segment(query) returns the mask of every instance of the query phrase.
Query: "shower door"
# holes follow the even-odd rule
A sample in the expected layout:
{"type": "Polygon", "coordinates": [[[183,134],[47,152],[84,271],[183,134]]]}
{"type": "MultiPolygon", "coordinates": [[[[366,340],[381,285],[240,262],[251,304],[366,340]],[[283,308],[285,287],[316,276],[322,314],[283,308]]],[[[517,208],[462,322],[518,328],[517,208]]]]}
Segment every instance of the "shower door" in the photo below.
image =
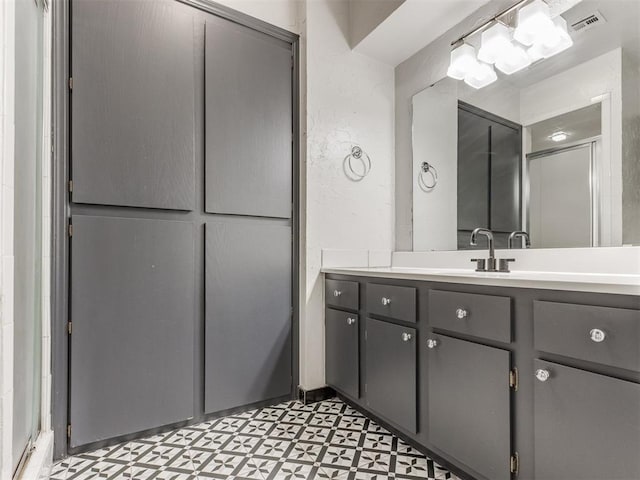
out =
{"type": "Polygon", "coordinates": [[[595,142],[541,152],[527,155],[529,188],[528,219],[532,247],[538,248],[587,247],[598,246],[597,204],[597,185],[594,164],[595,160],[594,151],[595,142]]]}

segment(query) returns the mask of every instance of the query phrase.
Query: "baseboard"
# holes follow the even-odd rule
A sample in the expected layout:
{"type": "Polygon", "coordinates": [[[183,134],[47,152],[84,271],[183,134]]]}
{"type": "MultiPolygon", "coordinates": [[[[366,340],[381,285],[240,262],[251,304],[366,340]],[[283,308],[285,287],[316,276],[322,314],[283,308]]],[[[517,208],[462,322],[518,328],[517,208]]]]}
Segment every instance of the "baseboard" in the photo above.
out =
{"type": "Polygon", "coordinates": [[[298,387],[298,400],[306,405],[324,400],[335,397],[336,393],[333,389],[329,387],[325,387],[309,390],[307,390],[301,387],[298,387]]]}
{"type": "Polygon", "coordinates": [[[15,480],[44,480],[49,478],[50,473],[53,460],[53,432],[49,431],[40,433],[35,443],[34,447],[20,473],[15,480]]]}

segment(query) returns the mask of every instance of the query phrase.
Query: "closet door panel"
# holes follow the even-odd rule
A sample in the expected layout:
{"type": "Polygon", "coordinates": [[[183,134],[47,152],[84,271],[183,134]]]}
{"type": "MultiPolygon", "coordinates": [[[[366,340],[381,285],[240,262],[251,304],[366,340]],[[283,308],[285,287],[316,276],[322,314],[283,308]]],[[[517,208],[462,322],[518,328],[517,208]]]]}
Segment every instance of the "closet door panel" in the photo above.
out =
{"type": "Polygon", "coordinates": [[[73,202],[80,203],[185,210],[194,209],[195,175],[194,145],[195,137],[195,76],[194,22],[191,16],[178,9],[176,3],[165,1],[104,1],[74,0],[71,9],[72,32],[71,47],[73,86],[71,96],[71,148],[73,191],[73,202]]]}
{"type": "Polygon", "coordinates": [[[205,203],[207,212],[215,213],[290,218],[292,207],[292,55],[290,44],[227,21],[213,18],[206,21],[205,60],[205,104],[206,184],[205,203]]]}
{"type": "Polygon", "coordinates": [[[490,122],[484,118],[460,108],[458,118],[458,171],[457,175],[458,197],[457,217],[458,221],[458,230],[470,231],[478,227],[489,228],[489,183],[490,167],[489,162],[490,122]]]}
{"type": "Polygon", "coordinates": [[[205,234],[205,412],[210,413],[286,395],[291,392],[291,301],[291,227],[261,220],[226,219],[228,220],[206,222],[205,234]]]}
{"type": "Polygon", "coordinates": [[[74,232],[71,242],[71,307],[72,333],[70,337],[71,386],[70,395],[70,422],[72,426],[70,445],[74,447],[185,420],[193,416],[194,400],[194,331],[196,311],[194,246],[194,226],[187,222],[125,218],[77,216],[73,217],[74,232]]]}
{"type": "Polygon", "coordinates": [[[521,229],[520,213],[521,197],[521,159],[522,141],[520,131],[493,121],[491,131],[491,229],[495,231],[510,232],[521,229]]]}

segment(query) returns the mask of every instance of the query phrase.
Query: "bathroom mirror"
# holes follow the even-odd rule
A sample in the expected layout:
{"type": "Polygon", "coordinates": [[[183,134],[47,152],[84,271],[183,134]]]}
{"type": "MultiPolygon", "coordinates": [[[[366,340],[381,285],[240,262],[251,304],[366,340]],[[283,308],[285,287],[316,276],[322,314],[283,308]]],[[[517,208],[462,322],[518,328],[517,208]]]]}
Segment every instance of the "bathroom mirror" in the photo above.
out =
{"type": "MultiPolygon", "coordinates": [[[[412,101],[413,195],[413,246],[416,251],[486,248],[483,242],[478,248],[469,246],[470,232],[477,227],[490,228],[494,233],[497,248],[507,248],[509,233],[520,229],[529,233],[532,248],[548,248],[640,245],[640,2],[633,0],[583,0],[562,14],[574,45],[560,54],[533,63],[525,69],[509,76],[497,71],[498,81],[477,90],[464,82],[447,77],[415,95],[412,101]]],[[[481,34],[466,39],[467,44],[480,48],[481,34]]],[[[519,238],[512,247],[521,248],[525,245],[519,238]]]]}

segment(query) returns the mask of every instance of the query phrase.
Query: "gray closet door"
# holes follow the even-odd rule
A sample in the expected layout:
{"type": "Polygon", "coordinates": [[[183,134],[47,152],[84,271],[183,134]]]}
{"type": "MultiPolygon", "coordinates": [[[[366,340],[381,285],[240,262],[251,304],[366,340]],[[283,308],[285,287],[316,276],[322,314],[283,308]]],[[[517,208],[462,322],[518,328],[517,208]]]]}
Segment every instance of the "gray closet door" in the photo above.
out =
{"type": "Polygon", "coordinates": [[[457,175],[458,197],[457,217],[458,221],[458,230],[472,230],[478,227],[489,228],[489,182],[490,170],[489,159],[490,137],[489,131],[490,127],[489,121],[475,114],[460,108],[458,116],[458,171],[457,175]]]}
{"type": "Polygon", "coordinates": [[[509,463],[511,453],[510,404],[510,392],[508,382],[510,363],[510,352],[441,335],[432,335],[439,342],[435,348],[429,349],[428,366],[429,381],[428,398],[428,434],[429,442],[443,452],[455,458],[488,479],[495,480],[507,480],[511,478],[509,463]]]}
{"type": "Polygon", "coordinates": [[[214,412],[291,394],[291,298],[291,228],[286,225],[275,225],[262,220],[229,219],[225,221],[211,221],[206,224],[205,257],[205,413],[214,412]]]}
{"type": "Polygon", "coordinates": [[[290,44],[233,23],[211,17],[206,24],[205,58],[206,124],[206,212],[215,213],[290,218],[292,207],[292,53],[290,44]]]}
{"type": "Polygon", "coordinates": [[[71,242],[71,307],[72,333],[70,338],[71,366],[70,421],[72,428],[70,443],[73,447],[184,420],[193,415],[194,402],[193,391],[195,305],[194,230],[190,222],[79,216],[73,216],[74,233],[71,242]]]}
{"type": "Polygon", "coordinates": [[[71,9],[72,33],[71,38],[73,87],[71,97],[71,154],[74,203],[85,203],[185,210],[194,209],[195,166],[194,153],[195,118],[194,81],[195,56],[193,19],[179,10],[172,1],[106,1],[74,0],[71,9]]]}
{"type": "Polygon", "coordinates": [[[495,231],[509,232],[521,229],[520,213],[521,209],[521,195],[520,182],[522,141],[520,131],[493,121],[491,127],[491,197],[490,228],[495,231]]]}

